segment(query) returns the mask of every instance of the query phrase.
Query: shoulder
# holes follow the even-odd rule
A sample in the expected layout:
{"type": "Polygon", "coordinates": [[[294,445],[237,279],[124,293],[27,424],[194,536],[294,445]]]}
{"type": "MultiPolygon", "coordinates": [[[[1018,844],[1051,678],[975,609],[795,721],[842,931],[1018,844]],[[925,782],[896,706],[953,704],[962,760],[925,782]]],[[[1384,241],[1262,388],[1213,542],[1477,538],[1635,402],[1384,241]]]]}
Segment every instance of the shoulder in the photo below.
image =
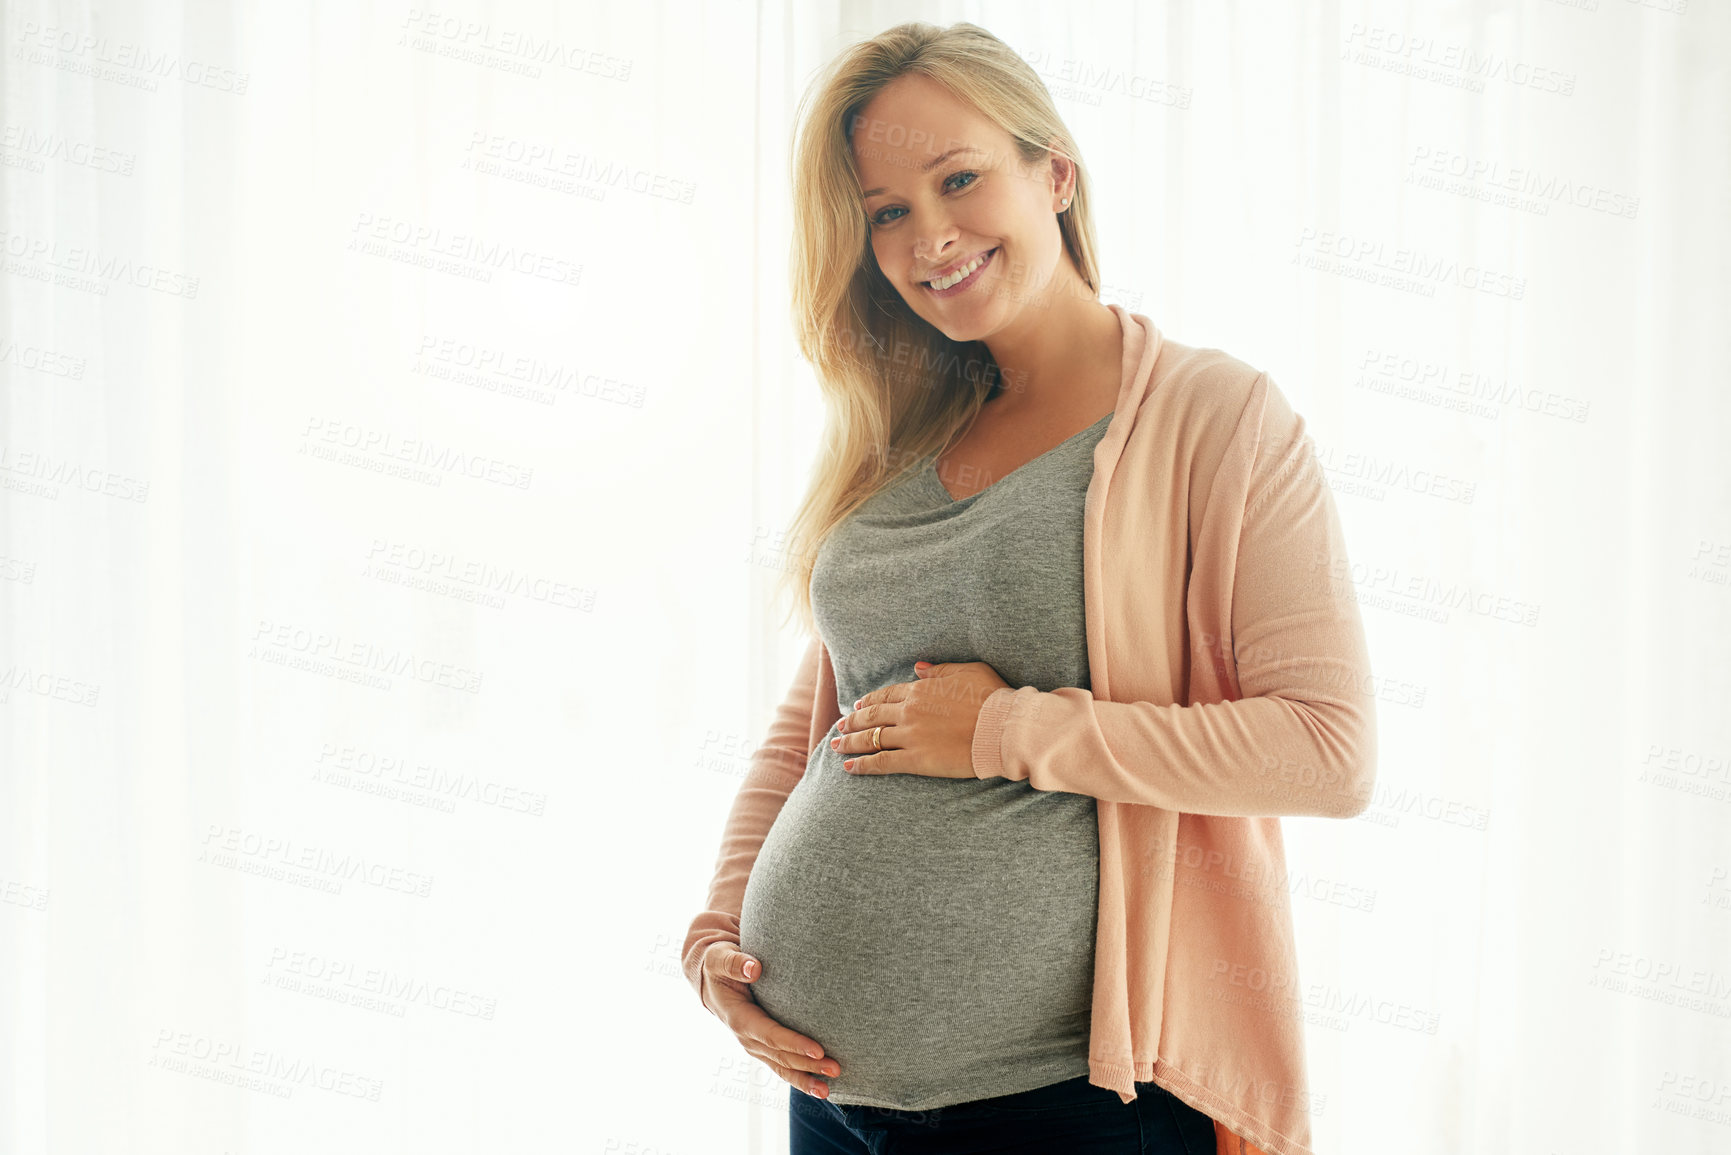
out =
{"type": "MultiPolygon", "coordinates": [[[[1267,372],[1219,348],[1194,346],[1164,338],[1153,368],[1150,386],[1144,395],[1137,424],[1166,446],[1165,450],[1188,462],[1193,481],[1211,477],[1231,457],[1254,457],[1271,413],[1270,403],[1277,393],[1267,372]]],[[[1284,399],[1277,400],[1276,407],[1284,407],[1284,399]]]]}
{"type": "Polygon", "coordinates": [[[1192,440],[1213,441],[1233,435],[1241,418],[1259,409],[1268,385],[1265,372],[1220,348],[1192,346],[1164,338],[1154,366],[1150,386],[1144,397],[1144,405],[1154,407],[1163,422],[1176,423],[1174,431],[1192,440]]]}

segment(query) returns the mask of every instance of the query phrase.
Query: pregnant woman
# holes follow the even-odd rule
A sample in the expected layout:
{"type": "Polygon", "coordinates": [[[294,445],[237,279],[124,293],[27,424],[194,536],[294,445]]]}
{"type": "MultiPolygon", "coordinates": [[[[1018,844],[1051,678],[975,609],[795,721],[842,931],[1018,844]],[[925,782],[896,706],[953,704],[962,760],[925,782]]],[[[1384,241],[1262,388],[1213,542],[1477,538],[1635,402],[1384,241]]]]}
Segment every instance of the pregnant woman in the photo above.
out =
{"type": "Polygon", "coordinates": [[[1223,352],[1169,341],[1144,317],[1101,303],[1085,170],[1040,78],[1011,50],[976,26],[907,24],[846,51],[819,80],[796,155],[795,290],[802,341],[831,405],[822,455],[792,533],[792,583],[814,640],[731,809],[707,905],[685,937],[684,968],[705,1006],[790,1087],[790,1150],[801,1153],[1027,1151],[1311,1155],[1298,977],[1279,825],[1280,815],[1350,817],[1365,809],[1374,776],[1375,729],[1365,646],[1336,513],[1303,423],[1268,377],[1223,352]]]}

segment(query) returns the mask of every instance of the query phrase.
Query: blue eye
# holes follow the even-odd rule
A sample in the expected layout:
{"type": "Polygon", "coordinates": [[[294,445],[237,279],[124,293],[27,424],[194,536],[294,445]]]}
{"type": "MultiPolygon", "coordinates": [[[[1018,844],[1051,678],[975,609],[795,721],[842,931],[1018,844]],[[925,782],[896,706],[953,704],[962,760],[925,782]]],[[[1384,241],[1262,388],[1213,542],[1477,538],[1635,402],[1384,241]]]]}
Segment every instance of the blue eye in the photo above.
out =
{"type": "MultiPolygon", "coordinates": [[[[955,187],[960,188],[965,188],[976,182],[979,174],[971,170],[962,170],[945,179],[944,184],[946,188],[950,187],[950,182],[965,176],[975,178],[964,184],[955,187]]],[[[870,219],[870,224],[877,226],[893,223],[896,218],[892,218],[887,221],[883,219],[885,214],[896,210],[896,205],[881,210],[870,219]]]]}

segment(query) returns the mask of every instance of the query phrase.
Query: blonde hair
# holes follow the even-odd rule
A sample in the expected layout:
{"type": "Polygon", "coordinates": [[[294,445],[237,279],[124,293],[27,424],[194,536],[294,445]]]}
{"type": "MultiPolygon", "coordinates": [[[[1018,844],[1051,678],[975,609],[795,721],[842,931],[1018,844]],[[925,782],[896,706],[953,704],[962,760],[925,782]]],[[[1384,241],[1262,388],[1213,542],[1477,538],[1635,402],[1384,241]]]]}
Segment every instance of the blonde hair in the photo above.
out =
{"type": "Polygon", "coordinates": [[[1046,87],[1026,61],[988,31],[966,21],[945,27],[909,21],[847,48],[819,73],[800,101],[793,154],[792,307],[796,338],[824,394],[828,415],[809,487],[789,529],[780,589],[792,585],[796,608],[810,633],[817,633],[809,591],[818,547],[854,510],[895,479],[905,466],[945,447],[952,434],[969,424],[999,384],[1000,370],[984,341],[954,342],[911,310],[875,263],[852,146],[852,130],[861,111],[890,81],[908,73],[930,78],[1007,132],[1025,164],[1047,162],[1049,150],[1072,161],[1076,172],[1069,205],[1057,218],[1065,250],[1096,298],[1100,287],[1087,172],[1046,87]]]}

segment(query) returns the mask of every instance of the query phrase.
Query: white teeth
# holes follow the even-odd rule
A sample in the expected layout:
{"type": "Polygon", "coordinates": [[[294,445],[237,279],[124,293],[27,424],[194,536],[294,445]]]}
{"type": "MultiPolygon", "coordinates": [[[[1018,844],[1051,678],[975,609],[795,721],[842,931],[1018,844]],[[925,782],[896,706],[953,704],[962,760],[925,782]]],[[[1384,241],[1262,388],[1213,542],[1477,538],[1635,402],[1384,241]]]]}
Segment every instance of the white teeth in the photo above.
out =
{"type": "Polygon", "coordinates": [[[927,282],[929,286],[937,290],[941,290],[950,287],[964,279],[982,264],[990,252],[981,255],[949,276],[933,281],[927,282]]]}

